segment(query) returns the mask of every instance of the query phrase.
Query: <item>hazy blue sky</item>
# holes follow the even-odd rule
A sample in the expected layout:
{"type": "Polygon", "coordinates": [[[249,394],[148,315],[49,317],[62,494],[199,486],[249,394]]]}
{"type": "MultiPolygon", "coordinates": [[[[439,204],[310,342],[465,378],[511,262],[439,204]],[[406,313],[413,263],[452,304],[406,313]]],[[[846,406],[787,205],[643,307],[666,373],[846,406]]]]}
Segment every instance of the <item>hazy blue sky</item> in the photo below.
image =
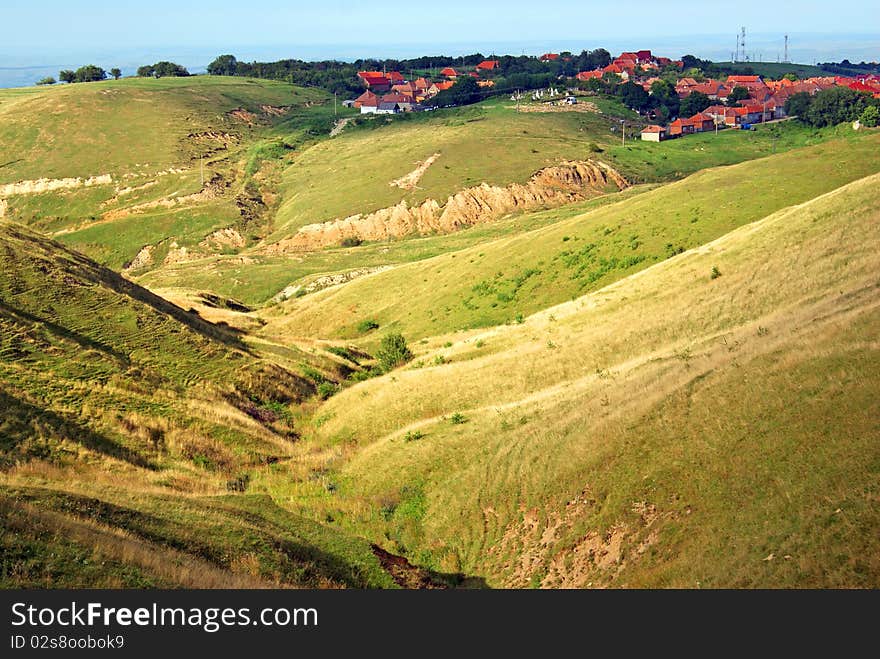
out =
{"type": "Polygon", "coordinates": [[[629,36],[673,36],[693,34],[731,34],[743,23],[752,33],[814,33],[855,32],[880,35],[880,5],[877,0],[851,0],[837,5],[826,0],[816,1],[747,3],[748,9],[730,11],[735,4],[710,0],[631,0],[620,2],[581,0],[506,0],[502,1],[452,0],[428,3],[415,0],[351,0],[294,2],[278,0],[147,0],[135,3],[124,0],[28,0],[4,2],[2,12],[4,52],[12,48],[82,51],[85,46],[199,46],[291,44],[343,44],[499,42],[575,39],[602,43],[603,39],[629,36]]]}
{"type": "Polygon", "coordinates": [[[539,54],[550,51],[608,48],[612,53],[649,47],[660,55],[678,57],[686,53],[720,61],[730,59],[741,24],[748,28],[748,48],[752,58],[775,62],[782,55],[784,34],[791,34],[791,57],[795,62],[838,61],[845,57],[856,61],[880,59],[880,0],[849,0],[845,3],[775,0],[732,11],[731,4],[715,0],[548,0],[448,0],[429,4],[419,0],[327,1],[237,0],[0,0],[0,87],[26,86],[61,69],[94,63],[107,68],[118,66],[129,76],[140,65],[168,59],[199,73],[220,53],[232,53],[244,60],[271,61],[289,57],[310,60],[405,57],[440,54],[539,54]]]}

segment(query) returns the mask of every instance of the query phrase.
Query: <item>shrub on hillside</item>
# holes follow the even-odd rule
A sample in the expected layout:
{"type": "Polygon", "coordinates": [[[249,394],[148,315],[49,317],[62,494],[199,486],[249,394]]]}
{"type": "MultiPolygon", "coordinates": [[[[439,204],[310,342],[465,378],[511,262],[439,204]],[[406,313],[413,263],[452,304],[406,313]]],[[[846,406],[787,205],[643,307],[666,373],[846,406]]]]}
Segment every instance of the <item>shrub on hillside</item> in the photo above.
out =
{"type": "Polygon", "coordinates": [[[860,118],[860,122],[865,126],[870,128],[877,127],[880,123],[880,109],[877,107],[872,105],[865,108],[860,118]]]}
{"type": "Polygon", "coordinates": [[[377,355],[377,359],[382,369],[387,372],[392,370],[412,360],[413,354],[410,350],[404,337],[398,333],[392,333],[383,338],[377,355]]]}
{"type": "Polygon", "coordinates": [[[375,320],[367,319],[362,321],[358,324],[357,329],[359,333],[364,334],[379,328],[381,326],[375,320]]]}

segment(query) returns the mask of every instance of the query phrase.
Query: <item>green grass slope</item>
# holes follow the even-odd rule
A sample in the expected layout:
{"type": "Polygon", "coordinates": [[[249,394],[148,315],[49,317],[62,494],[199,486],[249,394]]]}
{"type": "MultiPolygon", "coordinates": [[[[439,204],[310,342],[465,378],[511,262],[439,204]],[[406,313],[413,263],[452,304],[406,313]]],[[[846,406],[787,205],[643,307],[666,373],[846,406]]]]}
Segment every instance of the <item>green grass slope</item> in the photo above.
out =
{"type": "Polygon", "coordinates": [[[821,140],[823,135],[794,124],[763,128],[754,134],[730,131],[657,145],[630,141],[627,146],[621,145],[619,116],[629,120],[632,131],[641,121],[617,102],[599,98],[604,112],[516,112],[516,104],[505,98],[496,98],[472,107],[447,110],[391,120],[374,119],[365,126],[319,144],[301,154],[285,172],[281,184],[283,198],[269,242],[285,237],[304,225],[370,212],[406,201],[412,206],[430,198],[444,202],[449,195],[484,182],[493,185],[524,183],[537,170],[568,160],[584,160],[601,157],[634,182],[672,180],[706,167],[734,163],[821,140]],[[436,154],[440,155],[411,190],[390,185],[436,154]]]}
{"type": "MultiPolygon", "coordinates": [[[[407,368],[348,389],[317,411],[312,435],[337,486],[332,494],[299,491],[313,508],[320,499],[329,515],[386,542],[422,565],[483,575],[492,586],[595,587],[877,587],[880,582],[878,497],[880,493],[880,460],[878,426],[880,287],[877,280],[880,209],[875,175],[739,228],[725,236],[588,295],[532,316],[519,325],[497,328],[439,351],[445,365],[407,368]]],[[[280,498],[291,493],[288,483],[273,484],[280,498]]]]}
{"type": "Polygon", "coordinates": [[[315,390],[314,381],[302,376],[328,366],[315,358],[286,350],[288,369],[261,357],[230,328],[212,324],[163,300],[82,256],[19,225],[0,222],[0,410],[0,480],[3,484],[0,583],[5,587],[132,585],[208,587],[319,586],[394,586],[367,542],[279,510],[270,500],[248,491],[253,471],[284,468],[294,455],[299,432],[294,415],[315,390]],[[54,551],[59,537],[71,540],[61,553],[54,551]],[[91,566],[111,565],[105,574],[91,566]]]}
{"type": "MultiPolygon", "coordinates": [[[[122,269],[145,245],[157,246],[154,268],[175,248],[199,249],[198,244],[217,229],[234,228],[245,242],[263,234],[274,202],[274,170],[294,149],[330,131],[334,118],[332,99],[325,92],[274,82],[199,76],[190,78],[134,79],[65,86],[14,96],[6,95],[0,102],[0,187],[17,182],[110,176],[112,182],[54,190],[38,186],[27,193],[6,195],[6,217],[44,231],[113,268],[122,269]]],[[[207,251],[221,251],[235,246],[219,245],[207,251]]]]}
{"type": "Polygon", "coordinates": [[[392,269],[342,286],[290,301],[266,312],[271,321],[266,333],[280,337],[302,335],[376,342],[377,336],[359,337],[356,327],[364,319],[376,320],[384,330],[400,330],[411,340],[515,321],[519,317],[573,298],[704,243],[794,203],[803,202],[839,186],[878,171],[880,164],[874,156],[880,137],[875,133],[861,138],[839,140],[725,168],[712,169],[615,204],[553,223],[549,226],[392,269]]]}

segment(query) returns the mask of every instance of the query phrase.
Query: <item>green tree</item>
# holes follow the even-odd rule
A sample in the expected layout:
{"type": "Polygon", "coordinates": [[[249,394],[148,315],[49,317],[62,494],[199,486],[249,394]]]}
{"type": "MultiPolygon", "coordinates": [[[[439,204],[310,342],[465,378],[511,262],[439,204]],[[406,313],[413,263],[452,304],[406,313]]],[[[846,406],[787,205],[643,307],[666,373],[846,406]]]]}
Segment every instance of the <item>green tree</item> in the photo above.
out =
{"type": "Polygon", "coordinates": [[[113,68],[110,70],[110,74],[115,80],[119,80],[122,76],[122,72],[121,69],[117,68],[113,68]]]}
{"type": "Polygon", "coordinates": [[[842,123],[857,120],[868,104],[868,95],[843,87],[834,87],[818,93],[814,98],[808,110],[801,119],[815,127],[833,126],[842,123]]]}
{"type": "Polygon", "coordinates": [[[78,69],[75,74],[75,78],[74,82],[95,82],[105,80],[107,76],[106,71],[100,67],[93,65],[87,65],[78,69]]]}
{"type": "Polygon", "coordinates": [[[432,99],[432,104],[438,107],[469,105],[478,102],[482,96],[482,91],[474,78],[467,76],[458,80],[451,88],[440,93],[432,99]]]}
{"type": "Polygon", "coordinates": [[[42,86],[53,85],[57,83],[56,79],[50,76],[42,79],[36,83],[38,86],[42,86]]]}
{"type": "Polygon", "coordinates": [[[727,100],[728,106],[736,106],[741,101],[750,98],[750,92],[747,87],[737,86],[730,93],[727,100]]]}
{"type": "Polygon", "coordinates": [[[76,73],[71,70],[62,70],[59,74],[59,78],[62,82],[67,83],[71,83],[75,82],[76,78],[76,73]]]}
{"type": "Polygon", "coordinates": [[[785,103],[785,110],[787,115],[791,117],[805,117],[807,112],[809,109],[812,102],[812,98],[808,92],[799,92],[789,97],[785,103]]]}
{"type": "Polygon", "coordinates": [[[235,56],[231,55],[221,55],[215,59],[212,63],[208,65],[207,70],[208,74],[222,76],[232,76],[236,75],[237,66],[238,62],[235,56]]]}
{"type": "Polygon", "coordinates": [[[861,113],[860,121],[863,125],[870,128],[877,127],[880,122],[880,109],[874,105],[870,105],[861,113]]]}
{"type": "Polygon", "coordinates": [[[672,83],[665,80],[660,80],[653,83],[651,87],[651,95],[662,114],[664,119],[677,116],[680,111],[680,99],[672,83]]]}
{"type": "Polygon", "coordinates": [[[410,350],[404,337],[398,333],[392,333],[383,338],[379,349],[377,353],[377,359],[381,368],[385,371],[390,371],[408,362],[413,358],[413,354],[410,350]]]}
{"type": "Polygon", "coordinates": [[[636,84],[628,81],[617,88],[617,92],[624,104],[628,107],[641,113],[649,109],[651,105],[651,98],[642,86],[636,84]]]}
{"type": "Polygon", "coordinates": [[[681,102],[680,111],[681,116],[690,117],[703,111],[709,107],[712,103],[708,96],[701,92],[693,92],[681,102]]]}
{"type": "Polygon", "coordinates": [[[150,65],[141,66],[137,70],[138,77],[153,77],[157,78],[168,77],[188,77],[190,74],[187,69],[180,65],[172,62],[163,61],[150,65]]]}

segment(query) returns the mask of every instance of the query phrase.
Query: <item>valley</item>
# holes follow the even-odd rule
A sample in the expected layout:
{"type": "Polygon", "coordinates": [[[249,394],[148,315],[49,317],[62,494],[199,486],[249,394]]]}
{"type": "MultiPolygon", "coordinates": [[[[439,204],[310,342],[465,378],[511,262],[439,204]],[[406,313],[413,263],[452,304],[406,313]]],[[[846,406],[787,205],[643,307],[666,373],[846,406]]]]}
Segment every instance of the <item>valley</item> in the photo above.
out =
{"type": "Polygon", "coordinates": [[[0,496],[3,587],[266,588],[876,588],[880,579],[878,451],[880,132],[845,124],[817,129],[793,120],[658,143],[621,141],[620,122],[645,123],[620,101],[599,95],[578,111],[523,111],[503,96],[429,112],[364,118],[319,88],[240,77],[196,76],[187,78],[127,79],[36,90],[0,90],[0,496]],[[388,356],[388,337],[400,334],[409,354],[388,356]]]}

